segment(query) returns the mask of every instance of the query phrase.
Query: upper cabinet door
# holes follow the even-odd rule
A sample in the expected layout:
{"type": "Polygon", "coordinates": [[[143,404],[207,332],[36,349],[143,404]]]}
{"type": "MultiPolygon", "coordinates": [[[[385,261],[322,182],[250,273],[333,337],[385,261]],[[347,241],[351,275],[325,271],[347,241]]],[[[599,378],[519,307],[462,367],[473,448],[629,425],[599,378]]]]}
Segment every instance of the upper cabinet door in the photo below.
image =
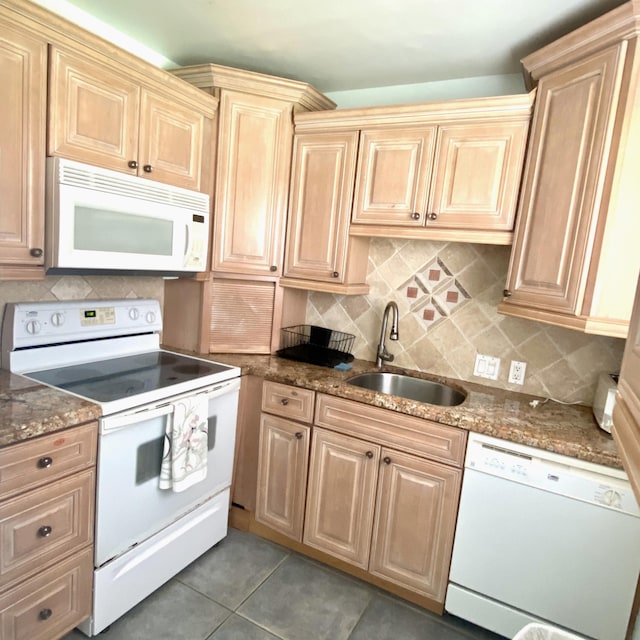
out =
{"type": "Polygon", "coordinates": [[[587,291],[590,263],[597,264],[598,254],[594,251],[603,241],[606,210],[598,217],[612,141],[613,121],[618,100],[625,46],[621,43],[543,77],[540,81],[518,220],[509,272],[504,312],[509,313],[509,304],[532,308],[535,315],[539,309],[580,316],[587,291]]]}
{"type": "Polygon", "coordinates": [[[217,271],[258,275],[281,275],[285,224],[293,133],[292,104],[279,100],[224,90],[221,97],[219,112],[218,157],[214,215],[213,270],[217,271]]]}
{"type": "Polygon", "coordinates": [[[211,120],[207,118],[200,112],[177,104],[173,101],[143,88],[142,94],[140,120],[140,132],[138,161],[144,176],[161,182],[173,184],[188,189],[199,190],[201,186],[201,177],[203,161],[203,140],[210,137],[211,120]]]}
{"type": "Polygon", "coordinates": [[[613,425],[612,434],[615,440],[637,500],[640,501],[640,281],[639,279],[637,291],[620,373],[617,401],[613,413],[613,425]]]}
{"type": "Polygon", "coordinates": [[[115,170],[136,174],[138,158],[138,132],[140,88],[137,83],[127,79],[125,74],[116,72],[89,59],[52,47],[50,64],[49,129],[48,154],[61,156],[115,170]]]}
{"type": "Polygon", "coordinates": [[[438,128],[434,176],[427,211],[426,225],[454,228],[511,230],[513,226],[528,130],[528,121],[509,123],[473,123],[442,126],[438,128]]]}
{"type": "Polygon", "coordinates": [[[358,136],[357,132],[312,134],[295,136],[288,225],[285,276],[315,280],[344,281],[351,205],[352,199],[358,136]]]}
{"type": "Polygon", "coordinates": [[[14,30],[4,22],[0,27],[0,82],[3,98],[0,102],[0,238],[0,278],[42,277],[44,237],[44,182],[47,44],[19,30],[14,30]]]}
{"type": "Polygon", "coordinates": [[[352,219],[354,223],[375,224],[387,224],[409,226],[423,226],[425,222],[425,207],[432,167],[436,126],[427,126],[422,128],[362,131],[361,135],[356,182],[356,192],[352,219]]]}

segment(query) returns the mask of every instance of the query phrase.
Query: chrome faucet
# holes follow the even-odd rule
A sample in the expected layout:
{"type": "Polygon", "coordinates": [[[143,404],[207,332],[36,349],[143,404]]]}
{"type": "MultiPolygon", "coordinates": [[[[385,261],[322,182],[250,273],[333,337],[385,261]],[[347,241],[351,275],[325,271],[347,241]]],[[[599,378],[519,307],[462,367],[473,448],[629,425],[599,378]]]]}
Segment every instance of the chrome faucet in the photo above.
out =
{"type": "Polygon", "coordinates": [[[391,328],[389,336],[391,340],[397,341],[399,337],[398,326],[398,309],[397,305],[393,300],[386,305],[383,315],[381,328],[380,339],[377,350],[376,366],[380,368],[385,361],[391,362],[395,357],[387,351],[385,344],[385,337],[387,330],[389,311],[393,311],[393,316],[391,328]]]}

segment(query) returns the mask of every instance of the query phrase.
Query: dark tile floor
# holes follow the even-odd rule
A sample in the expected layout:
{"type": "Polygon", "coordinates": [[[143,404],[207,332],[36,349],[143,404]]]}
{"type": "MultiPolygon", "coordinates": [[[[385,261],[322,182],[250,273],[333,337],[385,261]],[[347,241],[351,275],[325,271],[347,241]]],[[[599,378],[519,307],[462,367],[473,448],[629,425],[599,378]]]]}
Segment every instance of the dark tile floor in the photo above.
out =
{"type": "MultiPolygon", "coordinates": [[[[446,640],[502,640],[502,638],[451,616],[438,616],[409,604],[365,583],[250,534],[231,529],[225,539],[115,623],[98,638],[106,640],[446,640]]],[[[76,629],[62,640],[81,640],[86,637],[76,629]]]]}

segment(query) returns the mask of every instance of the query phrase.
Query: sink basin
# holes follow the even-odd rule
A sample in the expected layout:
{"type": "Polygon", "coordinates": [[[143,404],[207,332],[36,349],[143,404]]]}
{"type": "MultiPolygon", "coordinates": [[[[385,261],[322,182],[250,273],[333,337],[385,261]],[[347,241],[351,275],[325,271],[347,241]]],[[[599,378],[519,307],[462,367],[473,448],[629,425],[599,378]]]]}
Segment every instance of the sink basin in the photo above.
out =
{"type": "Polygon", "coordinates": [[[467,398],[465,394],[447,385],[406,375],[384,372],[372,372],[356,375],[346,380],[347,383],[355,386],[426,403],[443,406],[455,406],[460,404],[467,398]]]}

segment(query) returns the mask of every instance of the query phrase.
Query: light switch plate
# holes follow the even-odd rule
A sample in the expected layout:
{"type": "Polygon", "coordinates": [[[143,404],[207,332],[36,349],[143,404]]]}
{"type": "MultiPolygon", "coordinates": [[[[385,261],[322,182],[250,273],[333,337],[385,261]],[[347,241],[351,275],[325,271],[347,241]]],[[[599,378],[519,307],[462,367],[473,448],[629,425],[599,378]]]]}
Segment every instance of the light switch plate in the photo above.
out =
{"type": "Polygon", "coordinates": [[[476,376],[493,380],[497,380],[500,366],[500,358],[481,354],[476,354],[476,357],[474,369],[474,375],[476,376]]]}

